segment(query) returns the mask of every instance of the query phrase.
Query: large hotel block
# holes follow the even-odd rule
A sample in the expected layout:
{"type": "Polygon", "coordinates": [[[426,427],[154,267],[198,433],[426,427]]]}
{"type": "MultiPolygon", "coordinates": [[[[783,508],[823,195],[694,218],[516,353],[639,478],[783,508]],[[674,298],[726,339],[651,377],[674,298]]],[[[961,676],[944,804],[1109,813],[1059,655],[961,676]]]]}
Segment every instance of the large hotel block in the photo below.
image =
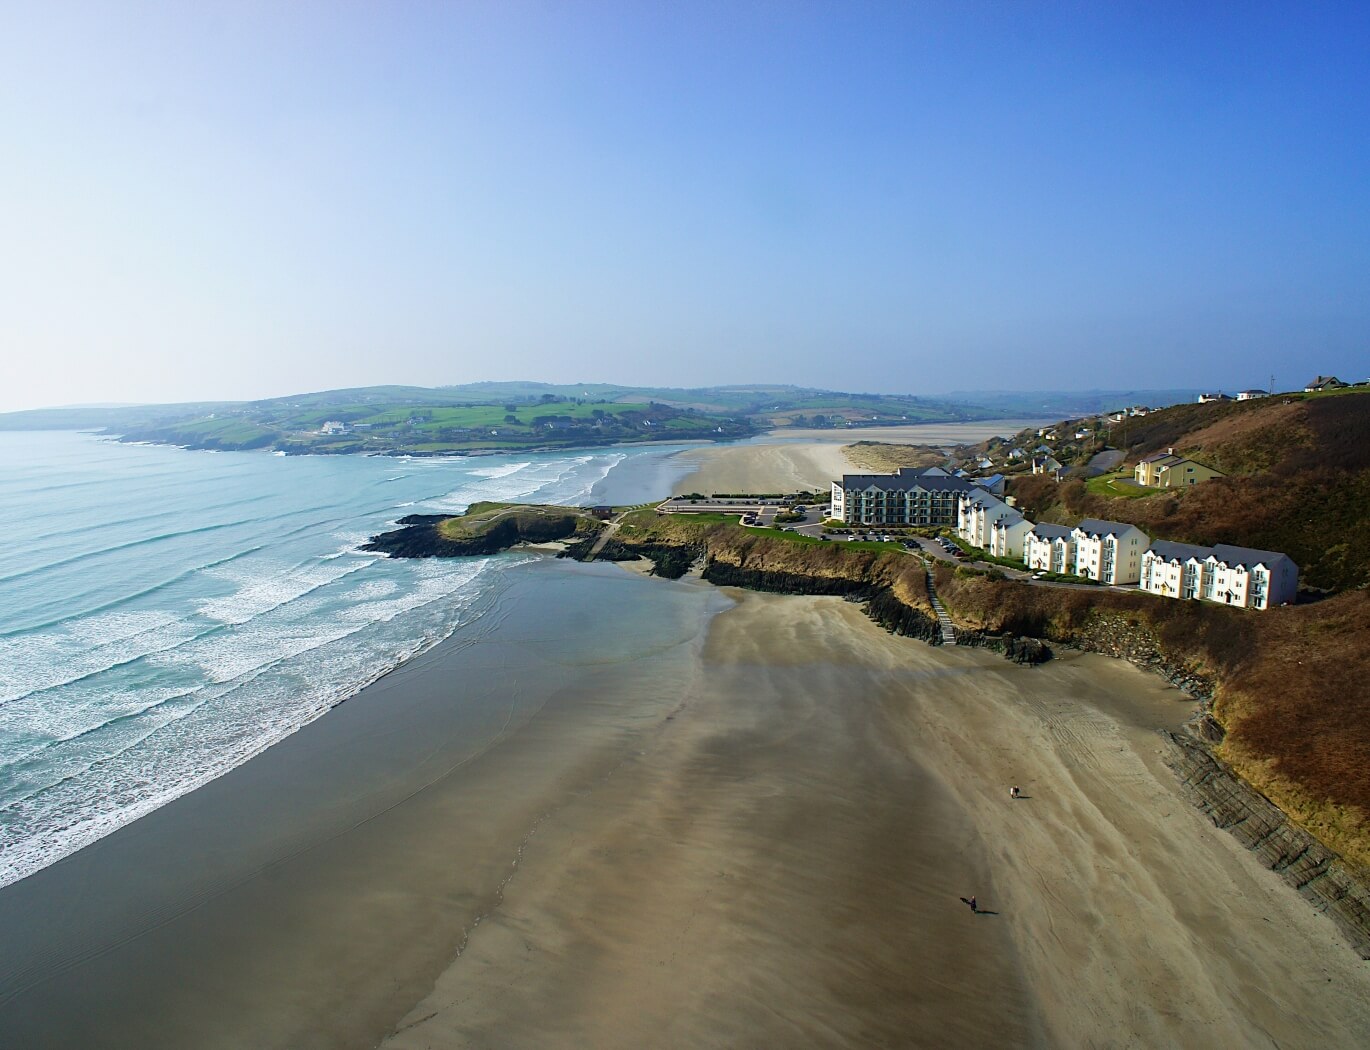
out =
{"type": "Polygon", "coordinates": [[[935,467],[923,469],[902,468],[895,474],[847,475],[832,483],[831,516],[849,524],[888,526],[957,526],[960,495],[973,489],[970,482],[935,467]]]}

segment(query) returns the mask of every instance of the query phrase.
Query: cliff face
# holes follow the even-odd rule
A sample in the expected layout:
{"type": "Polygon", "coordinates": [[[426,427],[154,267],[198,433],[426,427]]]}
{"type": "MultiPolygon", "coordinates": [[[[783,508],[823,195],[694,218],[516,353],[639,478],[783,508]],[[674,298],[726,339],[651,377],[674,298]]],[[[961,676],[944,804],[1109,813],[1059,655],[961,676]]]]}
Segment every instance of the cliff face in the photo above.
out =
{"type": "Polygon", "coordinates": [[[1228,831],[1315,907],[1328,916],[1363,959],[1370,959],[1370,885],[1346,867],[1342,860],[1302,829],[1292,824],[1277,807],[1237,777],[1200,742],[1180,734],[1165,733],[1168,748],[1163,760],[1176,773],[1187,796],[1218,827],[1228,831]]]}
{"type": "Polygon", "coordinates": [[[866,601],[869,616],[890,631],[940,645],[941,636],[929,596],[922,561],[894,551],[849,550],[836,543],[800,542],[726,524],[715,525],[669,518],[650,520],[644,517],[624,528],[615,543],[654,560],[659,575],[679,576],[689,564],[704,559],[703,578],[713,584],[779,593],[841,596],[866,601]]]}

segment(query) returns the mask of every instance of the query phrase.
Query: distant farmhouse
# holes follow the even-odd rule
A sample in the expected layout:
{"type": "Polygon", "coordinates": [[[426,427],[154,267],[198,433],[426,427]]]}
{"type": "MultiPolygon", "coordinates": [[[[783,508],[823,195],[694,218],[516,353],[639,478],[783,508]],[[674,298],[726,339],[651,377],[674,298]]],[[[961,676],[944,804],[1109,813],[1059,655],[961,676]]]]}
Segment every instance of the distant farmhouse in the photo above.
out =
{"type": "Polygon", "coordinates": [[[1267,397],[1268,395],[1265,390],[1255,389],[1240,391],[1236,396],[1236,401],[1244,401],[1267,397]]]}
{"type": "Polygon", "coordinates": [[[1304,387],[1304,391],[1309,393],[1335,389],[1340,389],[1349,385],[1332,376],[1323,376],[1319,375],[1304,387]]]}
{"type": "Polygon", "coordinates": [[[1202,393],[1197,397],[1197,402],[1201,404],[1223,402],[1234,400],[1230,396],[1217,391],[1216,393],[1202,393]]]}
{"type": "Polygon", "coordinates": [[[1188,544],[1156,541],[1144,555],[1140,584],[1141,589],[1166,597],[1205,600],[1245,608],[1262,609],[1293,602],[1297,594],[1298,568],[1286,554],[1220,544],[1210,548],[1188,544]]]}
{"type": "Polygon", "coordinates": [[[1163,452],[1142,459],[1134,469],[1136,484],[1156,488],[1175,488],[1189,486],[1212,478],[1225,476],[1222,472],[1187,458],[1176,455],[1172,447],[1163,452]]]}

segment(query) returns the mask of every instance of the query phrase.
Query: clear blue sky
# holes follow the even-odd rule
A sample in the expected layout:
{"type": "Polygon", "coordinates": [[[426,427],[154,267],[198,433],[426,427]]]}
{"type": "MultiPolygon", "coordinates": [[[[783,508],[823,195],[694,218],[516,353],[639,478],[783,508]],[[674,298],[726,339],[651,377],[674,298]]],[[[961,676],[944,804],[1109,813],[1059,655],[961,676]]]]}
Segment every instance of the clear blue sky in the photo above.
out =
{"type": "Polygon", "coordinates": [[[203,3],[11,4],[0,27],[0,307],[5,345],[0,409],[73,402],[249,397],[376,382],[435,384],[510,378],[688,385],[764,381],[919,393],[959,388],[1224,387],[1298,384],[1318,371],[1364,380],[1370,368],[1370,5],[1309,3],[518,3],[203,3]]]}

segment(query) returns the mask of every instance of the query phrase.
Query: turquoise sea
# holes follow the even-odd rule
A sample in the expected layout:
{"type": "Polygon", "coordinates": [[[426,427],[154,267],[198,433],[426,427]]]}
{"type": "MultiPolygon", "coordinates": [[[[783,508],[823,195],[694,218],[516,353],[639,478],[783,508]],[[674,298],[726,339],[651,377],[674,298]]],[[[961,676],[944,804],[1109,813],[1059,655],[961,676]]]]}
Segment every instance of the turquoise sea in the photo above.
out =
{"type": "Polygon", "coordinates": [[[515,552],[482,559],[397,561],[358,551],[359,544],[407,513],[461,510],[474,501],[515,499],[564,504],[628,503],[663,497],[688,470],[673,446],[453,458],[287,457],[265,453],[214,453],[114,442],[87,433],[0,433],[0,727],[0,886],[22,878],[249,759],[407,659],[477,623],[514,568],[537,555],[515,552]]]}

